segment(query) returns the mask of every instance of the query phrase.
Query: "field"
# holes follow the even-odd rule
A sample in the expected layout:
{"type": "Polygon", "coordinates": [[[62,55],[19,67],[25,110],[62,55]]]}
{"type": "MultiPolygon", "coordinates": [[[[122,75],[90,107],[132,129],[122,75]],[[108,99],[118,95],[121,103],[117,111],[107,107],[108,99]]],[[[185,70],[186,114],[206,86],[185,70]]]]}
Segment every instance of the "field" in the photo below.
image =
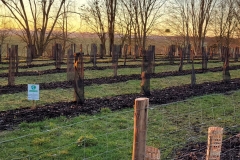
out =
{"type": "MultiPolygon", "coordinates": [[[[0,69],[0,142],[0,159],[110,159],[131,159],[133,138],[133,107],[135,98],[142,97],[140,93],[141,73],[141,58],[134,61],[129,58],[125,67],[123,63],[123,59],[119,59],[118,76],[113,77],[112,63],[109,57],[98,61],[95,69],[89,61],[89,57],[84,56],[84,78],[85,103],[81,105],[74,103],[72,81],[67,81],[66,68],[66,59],[59,70],[55,70],[54,61],[35,59],[30,69],[23,60],[16,75],[14,86],[8,86],[8,63],[2,63],[0,69]],[[40,84],[40,100],[35,102],[35,107],[32,101],[27,100],[27,84],[40,84]]],[[[175,60],[175,64],[170,65],[167,60],[162,57],[157,57],[155,64],[155,73],[151,75],[150,87],[151,93],[149,97],[150,105],[148,109],[149,116],[148,120],[147,145],[161,149],[161,159],[199,159],[206,156],[207,129],[211,126],[224,127],[223,143],[221,159],[238,159],[240,155],[240,125],[240,76],[239,72],[240,62],[230,61],[231,82],[227,83],[222,82],[222,62],[217,59],[209,60],[207,71],[201,71],[201,60],[196,60],[194,66],[196,73],[196,86],[191,87],[191,64],[184,61],[183,71],[178,72],[179,60],[175,60]]]]}

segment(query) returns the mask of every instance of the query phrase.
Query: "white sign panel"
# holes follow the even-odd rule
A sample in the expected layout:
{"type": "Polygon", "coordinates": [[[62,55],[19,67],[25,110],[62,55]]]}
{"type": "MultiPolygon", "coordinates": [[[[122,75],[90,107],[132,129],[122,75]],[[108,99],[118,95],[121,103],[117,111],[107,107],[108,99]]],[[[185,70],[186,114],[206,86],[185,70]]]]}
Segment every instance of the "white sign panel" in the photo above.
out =
{"type": "Polygon", "coordinates": [[[28,100],[39,100],[39,84],[28,84],[28,100]]]}

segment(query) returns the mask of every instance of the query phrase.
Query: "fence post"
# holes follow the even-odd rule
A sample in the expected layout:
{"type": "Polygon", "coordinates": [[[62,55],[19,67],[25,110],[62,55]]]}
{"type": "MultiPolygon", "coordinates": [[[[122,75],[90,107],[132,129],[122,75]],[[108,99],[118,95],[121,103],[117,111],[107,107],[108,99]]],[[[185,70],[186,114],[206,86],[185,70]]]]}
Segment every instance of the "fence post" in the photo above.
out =
{"type": "Polygon", "coordinates": [[[84,102],[84,68],[83,57],[83,53],[77,52],[79,53],[74,53],[74,58],[75,56],[74,63],[74,71],[75,69],[74,76],[74,83],[73,81],[74,91],[75,99],[78,104],[83,104],[84,102]]]}
{"type": "Polygon", "coordinates": [[[208,130],[208,140],[207,153],[206,160],[220,160],[221,149],[222,141],[223,128],[219,127],[209,127],[208,130]]]}
{"type": "Polygon", "coordinates": [[[72,48],[71,50],[72,46],[69,50],[68,48],[67,59],[67,79],[68,81],[73,80],[74,80],[74,53],[72,48]]]}
{"type": "Polygon", "coordinates": [[[118,53],[119,53],[117,49],[117,45],[113,45],[112,48],[112,60],[113,72],[113,76],[116,77],[117,76],[118,62],[118,53]]]}
{"type": "Polygon", "coordinates": [[[15,50],[16,52],[15,47],[16,49],[15,45],[12,45],[11,48],[8,48],[9,58],[9,65],[8,80],[8,85],[11,86],[15,85],[15,79],[16,63],[16,55],[15,50]]]}
{"type": "Polygon", "coordinates": [[[135,98],[134,113],[134,134],[133,145],[132,160],[144,160],[145,158],[146,144],[147,126],[148,113],[149,99],[147,98],[137,98],[136,100],[135,98]]]}

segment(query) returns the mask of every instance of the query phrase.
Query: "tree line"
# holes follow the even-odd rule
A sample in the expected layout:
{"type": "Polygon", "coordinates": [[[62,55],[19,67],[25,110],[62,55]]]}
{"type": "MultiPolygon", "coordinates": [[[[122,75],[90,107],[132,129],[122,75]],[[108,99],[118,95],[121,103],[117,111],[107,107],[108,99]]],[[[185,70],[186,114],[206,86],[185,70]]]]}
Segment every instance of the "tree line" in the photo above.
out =
{"type": "Polygon", "coordinates": [[[87,0],[86,4],[76,8],[78,1],[74,0],[8,0],[0,0],[1,7],[4,7],[6,12],[1,14],[1,23],[3,28],[0,32],[0,43],[3,44],[8,32],[5,30],[12,25],[3,25],[9,23],[15,24],[18,29],[16,33],[26,45],[32,48],[36,51],[34,56],[42,56],[50,42],[57,40],[61,41],[64,53],[67,46],[71,41],[69,37],[71,27],[73,19],[69,18],[78,16],[87,25],[89,30],[97,35],[103,47],[103,55],[108,53],[111,57],[112,47],[117,36],[121,41],[121,45],[127,44],[130,46],[134,44],[145,50],[147,43],[147,39],[150,34],[164,34],[170,32],[170,35],[174,35],[179,37],[178,45],[187,46],[191,45],[195,54],[201,54],[207,35],[214,36],[216,40],[216,45],[219,49],[223,46],[229,47],[235,38],[239,38],[240,26],[239,27],[240,15],[240,0],[87,0]],[[106,46],[106,41],[109,41],[109,47],[106,46]],[[5,20],[9,18],[9,22],[5,20]]]}

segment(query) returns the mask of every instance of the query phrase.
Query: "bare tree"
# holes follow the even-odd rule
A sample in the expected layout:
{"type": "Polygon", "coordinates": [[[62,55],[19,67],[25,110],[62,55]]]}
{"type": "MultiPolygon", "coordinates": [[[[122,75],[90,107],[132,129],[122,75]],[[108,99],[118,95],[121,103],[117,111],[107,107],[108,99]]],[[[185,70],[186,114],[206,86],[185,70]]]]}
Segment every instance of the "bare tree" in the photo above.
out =
{"type": "Polygon", "coordinates": [[[111,57],[112,46],[113,48],[114,42],[115,26],[115,20],[117,9],[117,0],[104,0],[105,2],[105,4],[107,12],[108,29],[109,43],[109,51],[111,57]]]}
{"type": "Polygon", "coordinates": [[[239,23],[236,15],[236,8],[238,7],[236,1],[232,0],[221,0],[217,5],[217,7],[214,13],[214,31],[217,41],[218,44],[221,49],[223,45],[224,45],[228,47],[230,46],[232,38],[233,38],[234,34],[237,29],[239,23]]]}
{"type": "MultiPolygon", "coordinates": [[[[127,35],[128,42],[128,46],[131,48],[132,38],[132,33],[133,27],[135,31],[135,27],[136,28],[133,22],[134,18],[134,12],[132,2],[131,0],[121,0],[121,9],[123,13],[124,11],[124,19],[127,35]]],[[[130,50],[130,55],[131,53],[131,49],[130,50]]],[[[119,17],[121,17],[120,15],[119,17]]]]}
{"type": "Polygon", "coordinates": [[[122,0],[120,4],[119,5],[119,9],[118,11],[122,14],[118,14],[120,15],[116,17],[116,26],[117,24],[116,31],[117,35],[120,37],[121,41],[121,42],[122,47],[127,40],[128,40],[128,44],[131,45],[131,30],[132,20],[131,11],[129,15],[129,13],[128,9],[131,10],[127,7],[132,7],[130,6],[126,3],[130,1],[126,1],[122,0]]]}
{"type": "Polygon", "coordinates": [[[161,9],[164,4],[167,1],[165,0],[130,0],[132,4],[134,12],[134,19],[133,21],[135,25],[135,28],[134,28],[137,41],[137,44],[143,48],[144,50],[146,47],[146,42],[148,33],[150,32],[154,25],[156,25],[156,24],[162,15],[161,9]]]}
{"type": "Polygon", "coordinates": [[[102,55],[100,55],[100,59],[104,57],[102,56],[106,54],[106,32],[105,30],[106,26],[105,21],[106,21],[104,9],[104,5],[102,1],[100,0],[90,0],[92,1],[88,1],[87,6],[82,6],[82,17],[88,25],[89,28],[95,33],[96,33],[100,40],[103,47],[102,49],[103,49],[102,55]]]}
{"type": "Polygon", "coordinates": [[[73,15],[76,13],[74,9],[75,1],[73,0],[67,0],[69,1],[65,1],[63,7],[63,12],[59,17],[56,25],[56,29],[58,26],[61,30],[61,32],[53,32],[53,33],[52,37],[56,37],[56,39],[60,39],[62,42],[62,51],[64,55],[66,51],[66,49],[69,45],[68,46],[69,41],[70,43],[73,42],[72,38],[70,37],[73,32],[74,34],[74,28],[72,22],[76,22],[74,20],[75,16],[73,15]]]}
{"type": "Polygon", "coordinates": [[[51,40],[51,35],[58,19],[63,5],[65,1],[66,0],[53,1],[55,0],[43,0],[39,3],[42,3],[40,8],[38,0],[27,0],[29,1],[21,0],[16,1],[14,0],[1,0],[2,3],[8,8],[12,15],[12,17],[17,23],[19,27],[19,29],[21,29],[24,34],[21,36],[22,40],[26,42],[29,46],[35,45],[38,52],[38,55],[41,56],[45,50],[48,44],[51,40]],[[56,12],[52,12],[53,5],[54,4],[58,5],[56,12]],[[27,12],[29,12],[32,14],[27,14],[27,12]]]}
{"type": "Polygon", "coordinates": [[[6,39],[10,36],[11,32],[11,27],[7,24],[10,24],[11,20],[10,22],[10,18],[9,20],[7,16],[6,18],[6,15],[1,15],[0,18],[1,18],[0,21],[0,25],[2,28],[0,30],[0,64],[2,61],[3,45],[4,45],[6,39]]]}
{"type": "Polygon", "coordinates": [[[204,47],[205,39],[207,33],[210,20],[214,8],[217,0],[198,0],[200,1],[191,0],[190,9],[191,16],[191,20],[193,40],[193,46],[196,54],[198,54],[202,55],[202,69],[205,70],[207,69],[207,56],[205,51],[203,47],[204,47]]]}

